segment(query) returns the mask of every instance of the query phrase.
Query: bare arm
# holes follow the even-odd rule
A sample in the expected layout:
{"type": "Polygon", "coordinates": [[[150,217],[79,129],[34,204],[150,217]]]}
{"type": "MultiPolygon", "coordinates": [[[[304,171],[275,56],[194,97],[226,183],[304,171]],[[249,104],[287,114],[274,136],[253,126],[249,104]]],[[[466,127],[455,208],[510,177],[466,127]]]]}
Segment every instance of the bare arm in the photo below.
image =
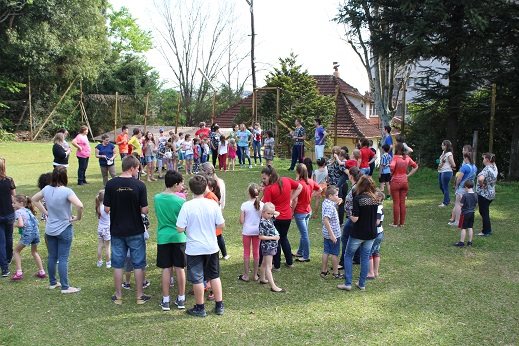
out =
{"type": "Polygon", "coordinates": [[[456,164],[455,163],[452,155],[451,154],[448,158],[449,163],[452,169],[454,170],[456,168],[456,164]]]}
{"type": "Polygon", "coordinates": [[[328,234],[333,243],[336,243],[337,241],[337,239],[334,234],[331,227],[329,220],[329,219],[327,216],[323,218],[323,223],[326,228],[328,232],[328,234]]]}
{"type": "Polygon", "coordinates": [[[78,149],[81,150],[81,148],[77,143],[76,139],[74,138],[71,142],[72,146],[73,146],[78,149]]]}
{"type": "Polygon", "coordinates": [[[418,169],[419,167],[417,164],[417,166],[411,169],[411,171],[407,174],[407,178],[408,177],[412,176],[418,169]]]}
{"type": "Polygon", "coordinates": [[[350,215],[352,216],[349,217],[352,222],[355,223],[358,221],[359,217],[357,216],[350,215]]]}
{"type": "Polygon", "coordinates": [[[83,212],[83,205],[82,203],[76,195],[71,195],[68,197],[69,203],[70,201],[72,205],[74,205],[77,211],[77,215],[72,217],[70,221],[73,222],[81,220],[83,212]]]}
{"type": "Polygon", "coordinates": [[[17,227],[21,228],[25,226],[24,225],[23,219],[20,215],[17,219],[17,222],[16,227],[17,227]]]}
{"type": "Polygon", "coordinates": [[[45,208],[41,202],[43,199],[43,195],[42,191],[40,191],[34,195],[31,199],[32,202],[35,207],[43,214],[47,216],[48,216],[48,212],[45,208]]]}
{"type": "Polygon", "coordinates": [[[148,206],[144,207],[141,207],[141,214],[148,214],[149,210],[148,206]]]}
{"type": "Polygon", "coordinates": [[[242,224],[243,225],[245,217],[245,213],[246,212],[242,211],[240,213],[240,220],[239,218],[240,224],[242,224]]]}

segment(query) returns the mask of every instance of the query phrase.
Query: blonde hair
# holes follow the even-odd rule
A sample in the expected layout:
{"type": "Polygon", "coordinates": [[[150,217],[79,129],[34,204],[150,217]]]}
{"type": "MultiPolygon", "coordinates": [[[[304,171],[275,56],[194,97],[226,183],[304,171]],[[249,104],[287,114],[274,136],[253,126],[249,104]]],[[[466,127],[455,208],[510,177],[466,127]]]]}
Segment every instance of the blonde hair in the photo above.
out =
{"type": "Polygon", "coordinates": [[[54,144],[63,143],[64,141],[64,134],[61,132],[57,132],[59,133],[56,133],[53,139],[54,144]]]}
{"type": "Polygon", "coordinates": [[[0,157],[0,179],[4,179],[6,176],[6,162],[5,158],[0,157]]]}
{"type": "Polygon", "coordinates": [[[275,212],[275,205],[271,202],[268,202],[264,203],[263,207],[262,212],[270,211],[275,212]]]}

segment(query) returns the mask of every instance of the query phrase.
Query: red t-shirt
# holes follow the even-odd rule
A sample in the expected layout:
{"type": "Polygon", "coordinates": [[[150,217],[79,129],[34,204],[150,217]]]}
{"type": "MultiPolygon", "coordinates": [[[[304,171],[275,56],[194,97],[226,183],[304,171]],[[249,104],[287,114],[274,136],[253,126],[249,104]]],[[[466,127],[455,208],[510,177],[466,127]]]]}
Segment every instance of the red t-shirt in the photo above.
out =
{"type": "Polygon", "coordinates": [[[276,210],[280,213],[277,219],[282,220],[290,220],[292,217],[292,210],[290,206],[291,195],[291,191],[297,189],[300,183],[290,178],[284,177],[279,178],[282,182],[282,188],[280,188],[278,183],[276,183],[269,185],[264,188],[263,197],[262,202],[270,202],[274,204],[276,210]]]}
{"type": "Polygon", "coordinates": [[[416,168],[417,164],[407,155],[404,159],[402,155],[394,155],[394,156],[390,164],[390,168],[392,176],[391,178],[391,182],[400,183],[404,183],[408,181],[407,175],[407,171],[408,167],[416,168]]]}
{"type": "Polygon", "coordinates": [[[357,160],[353,159],[349,159],[351,160],[347,160],[345,164],[346,169],[348,169],[348,170],[353,167],[356,167],[357,165],[357,160]]]}
{"type": "Polygon", "coordinates": [[[201,139],[205,139],[205,138],[209,137],[210,129],[208,128],[200,128],[195,132],[195,136],[197,136],[201,139]]]}
{"type": "Polygon", "coordinates": [[[300,194],[299,194],[297,203],[295,208],[294,213],[301,214],[306,214],[311,212],[311,197],[313,191],[319,191],[320,188],[318,184],[311,179],[308,179],[308,184],[303,180],[297,181],[302,185],[302,189],[300,194]]]}
{"type": "Polygon", "coordinates": [[[360,168],[369,168],[369,161],[373,158],[375,154],[373,153],[369,147],[363,147],[360,149],[361,157],[361,161],[359,169],[360,168]]]}

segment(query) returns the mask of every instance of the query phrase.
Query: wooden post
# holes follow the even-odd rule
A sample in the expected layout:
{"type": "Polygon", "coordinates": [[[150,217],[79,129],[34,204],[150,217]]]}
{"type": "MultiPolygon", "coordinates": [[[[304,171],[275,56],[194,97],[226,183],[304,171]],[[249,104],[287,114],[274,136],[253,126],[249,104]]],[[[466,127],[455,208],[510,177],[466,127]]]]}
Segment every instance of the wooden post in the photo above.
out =
{"type": "Polygon", "coordinates": [[[476,163],[477,153],[478,135],[478,131],[474,131],[473,136],[472,149],[473,161],[474,165],[476,163]]]}
{"type": "Polygon", "coordinates": [[[251,125],[253,125],[256,120],[256,112],[255,110],[256,106],[257,90],[255,89],[253,89],[252,102],[252,118],[251,125]]]}
{"type": "Polygon", "coordinates": [[[146,96],[145,110],[144,119],[144,133],[146,133],[147,127],[147,117],[148,113],[149,95],[150,93],[148,92],[146,96]]]}
{"type": "Polygon", "coordinates": [[[216,95],[216,91],[215,89],[213,93],[212,104],[212,109],[211,124],[214,124],[215,122],[215,111],[216,95]]]}
{"type": "Polygon", "coordinates": [[[495,118],[496,98],[496,83],[492,84],[491,105],[490,117],[489,136],[489,152],[492,153],[493,151],[494,129],[495,118]]]}
{"type": "Polygon", "coordinates": [[[114,141],[116,141],[117,135],[117,120],[118,96],[118,92],[116,92],[115,95],[115,99],[114,116],[114,141]]]}
{"type": "Polygon", "coordinates": [[[29,73],[28,80],[28,91],[29,95],[28,99],[29,105],[29,117],[30,133],[29,137],[32,142],[33,136],[33,126],[32,107],[32,103],[31,84],[31,80],[30,75],[29,73]]]}
{"type": "Polygon", "coordinates": [[[175,134],[179,133],[178,132],[178,127],[180,114],[181,104],[181,96],[179,93],[178,98],[177,111],[175,125],[175,134]]]}
{"type": "Polygon", "coordinates": [[[278,144],[279,144],[278,135],[278,123],[280,120],[280,88],[277,88],[276,91],[276,116],[275,135],[275,145],[276,151],[279,149],[278,144]]]}
{"type": "Polygon", "coordinates": [[[404,83],[403,88],[402,103],[403,109],[402,113],[401,132],[403,136],[405,133],[405,126],[406,108],[406,100],[407,84],[407,80],[408,79],[404,78],[403,83],[404,83]]]}
{"type": "Polygon", "coordinates": [[[339,89],[339,85],[336,77],[334,77],[336,83],[335,96],[335,108],[334,127],[334,146],[338,145],[337,144],[338,138],[338,129],[337,131],[338,123],[338,111],[339,89]]]}

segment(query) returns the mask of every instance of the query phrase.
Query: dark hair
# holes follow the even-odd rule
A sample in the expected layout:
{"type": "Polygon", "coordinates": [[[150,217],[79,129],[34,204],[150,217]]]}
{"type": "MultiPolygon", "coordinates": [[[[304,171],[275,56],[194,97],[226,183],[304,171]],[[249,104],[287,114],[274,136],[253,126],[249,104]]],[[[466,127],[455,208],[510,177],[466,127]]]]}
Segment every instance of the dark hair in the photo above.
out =
{"type": "Polygon", "coordinates": [[[317,162],[318,167],[324,167],[326,164],[326,159],[324,157],[320,157],[322,158],[317,159],[316,164],[317,162]]]}
{"type": "Polygon", "coordinates": [[[207,186],[207,178],[201,175],[194,175],[189,181],[189,187],[193,194],[196,195],[202,195],[205,193],[207,186]]]}
{"type": "Polygon", "coordinates": [[[60,128],[57,132],[57,133],[61,133],[66,134],[64,133],[68,131],[64,128],[60,128]]]}
{"type": "Polygon", "coordinates": [[[53,171],[52,174],[51,182],[51,186],[55,187],[62,186],[67,186],[68,182],[67,171],[66,167],[62,166],[56,166],[53,171]]]}
{"type": "Polygon", "coordinates": [[[344,152],[348,154],[349,152],[349,148],[347,146],[343,146],[339,148],[342,148],[340,149],[346,151],[344,152]]]}
{"type": "Polygon", "coordinates": [[[355,182],[359,182],[358,181],[362,174],[359,169],[358,167],[354,166],[349,169],[349,175],[353,178],[355,182]]]}
{"type": "Polygon", "coordinates": [[[469,189],[474,187],[474,183],[471,179],[467,179],[464,184],[464,187],[469,189]]]}
{"type": "Polygon", "coordinates": [[[79,131],[79,133],[83,134],[84,133],[88,130],[88,127],[85,125],[81,125],[79,131]]]}
{"type": "Polygon", "coordinates": [[[135,168],[140,166],[140,162],[139,159],[132,155],[131,155],[124,157],[122,161],[122,171],[125,172],[129,171],[130,169],[135,168]]]}
{"type": "Polygon", "coordinates": [[[208,186],[220,201],[221,197],[221,193],[220,189],[218,185],[218,181],[215,179],[211,177],[207,177],[207,186],[208,186]]]}
{"type": "Polygon", "coordinates": [[[308,182],[308,170],[305,164],[299,163],[296,166],[296,173],[298,174],[299,178],[299,180],[304,180],[307,184],[308,182]]]}
{"type": "Polygon", "coordinates": [[[100,190],[96,196],[95,203],[95,209],[98,219],[102,218],[101,217],[101,214],[100,207],[103,202],[104,198],[105,190],[103,189],[101,190],[100,190]]]}
{"type": "Polygon", "coordinates": [[[321,125],[321,119],[317,118],[314,120],[318,125],[321,125]]]}
{"type": "Polygon", "coordinates": [[[39,176],[37,183],[38,188],[41,190],[46,186],[51,184],[52,178],[52,172],[46,172],[48,173],[44,173],[39,176]]]}
{"type": "Polygon", "coordinates": [[[383,146],[382,144],[382,148],[386,154],[387,153],[388,153],[390,149],[390,146],[388,144],[384,144],[383,146]]]}
{"type": "Polygon", "coordinates": [[[180,172],[173,170],[168,170],[165,175],[164,179],[166,188],[170,188],[177,184],[180,184],[183,180],[182,174],[180,172]]]}
{"type": "Polygon", "coordinates": [[[248,192],[250,197],[255,199],[254,204],[254,208],[259,211],[260,209],[260,203],[259,194],[260,190],[258,185],[254,183],[251,183],[248,188],[248,192]]]}
{"type": "Polygon", "coordinates": [[[405,139],[403,135],[399,134],[395,136],[395,139],[397,143],[401,143],[405,142],[405,139]]]}
{"type": "Polygon", "coordinates": [[[340,156],[344,158],[349,159],[349,154],[348,156],[347,152],[342,149],[341,149],[338,154],[340,156]]]}
{"type": "Polygon", "coordinates": [[[269,176],[269,185],[276,183],[278,183],[281,190],[283,186],[282,184],[282,180],[279,176],[275,169],[270,165],[268,165],[262,169],[261,174],[265,174],[265,175],[269,176]]]}
{"type": "Polygon", "coordinates": [[[491,163],[495,163],[495,154],[487,152],[482,155],[484,159],[485,158],[488,159],[491,163]]]}
{"type": "Polygon", "coordinates": [[[311,177],[313,172],[313,164],[311,158],[306,157],[306,158],[303,159],[303,164],[306,166],[308,174],[308,177],[311,177]]]}
{"type": "Polygon", "coordinates": [[[376,189],[375,184],[371,177],[367,175],[362,175],[359,179],[356,184],[355,194],[360,195],[364,193],[369,195],[373,198],[375,199],[376,197],[376,189]]]}
{"type": "Polygon", "coordinates": [[[214,132],[219,129],[219,125],[217,124],[213,124],[211,127],[211,131],[214,132]]]}
{"type": "Polygon", "coordinates": [[[300,124],[302,124],[302,120],[299,118],[297,118],[294,120],[300,124]]]}
{"type": "Polygon", "coordinates": [[[467,152],[463,154],[463,158],[465,159],[466,157],[472,165],[473,162],[472,152],[471,154],[471,152],[467,152]]]}
{"type": "Polygon", "coordinates": [[[221,135],[220,138],[220,142],[223,143],[224,143],[226,139],[225,135],[221,135]]]}
{"type": "Polygon", "coordinates": [[[404,159],[406,156],[405,149],[403,143],[399,142],[395,144],[395,155],[402,155],[404,159]]]}
{"type": "Polygon", "coordinates": [[[373,142],[370,138],[368,141],[370,147],[373,146],[373,142]]]}
{"type": "Polygon", "coordinates": [[[122,132],[123,131],[125,130],[128,129],[128,126],[124,125],[121,127],[122,132]]]}
{"type": "Polygon", "coordinates": [[[441,144],[445,146],[444,152],[452,152],[452,145],[451,141],[447,140],[444,140],[441,144]]]}
{"type": "Polygon", "coordinates": [[[369,145],[369,140],[366,138],[362,138],[361,143],[361,147],[368,147],[369,145]]]}
{"type": "Polygon", "coordinates": [[[384,129],[389,133],[391,133],[391,126],[387,125],[383,127],[385,128],[384,129]]]}
{"type": "Polygon", "coordinates": [[[469,144],[463,146],[463,151],[472,152],[473,150],[472,151],[472,146],[469,144]]]}
{"type": "Polygon", "coordinates": [[[325,192],[325,197],[328,198],[333,195],[334,195],[338,192],[338,188],[337,187],[332,185],[332,186],[327,187],[326,191],[325,192]]]}
{"type": "Polygon", "coordinates": [[[101,140],[104,141],[104,140],[109,138],[110,137],[106,134],[104,134],[101,136],[101,140]]]}
{"type": "Polygon", "coordinates": [[[196,137],[193,139],[193,142],[196,146],[200,141],[200,139],[196,137]]]}
{"type": "Polygon", "coordinates": [[[184,138],[184,140],[188,140],[191,136],[190,134],[186,134],[184,138]]]}
{"type": "Polygon", "coordinates": [[[16,195],[15,197],[14,195],[14,200],[19,203],[22,203],[24,207],[30,210],[33,215],[36,215],[36,212],[33,205],[30,197],[25,195],[16,195]]]}
{"type": "Polygon", "coordinates": [[[134,128],[133,131],[133,135],[137,135],[142,131],[138,128],[134,128]]]}
{"type": "Polygon", "coordinates": [[[274,136],[274,135],[273,131],[269,130],[268,129],[265,133],[266,136],[270,138],[273,138],[274,136]]]}

